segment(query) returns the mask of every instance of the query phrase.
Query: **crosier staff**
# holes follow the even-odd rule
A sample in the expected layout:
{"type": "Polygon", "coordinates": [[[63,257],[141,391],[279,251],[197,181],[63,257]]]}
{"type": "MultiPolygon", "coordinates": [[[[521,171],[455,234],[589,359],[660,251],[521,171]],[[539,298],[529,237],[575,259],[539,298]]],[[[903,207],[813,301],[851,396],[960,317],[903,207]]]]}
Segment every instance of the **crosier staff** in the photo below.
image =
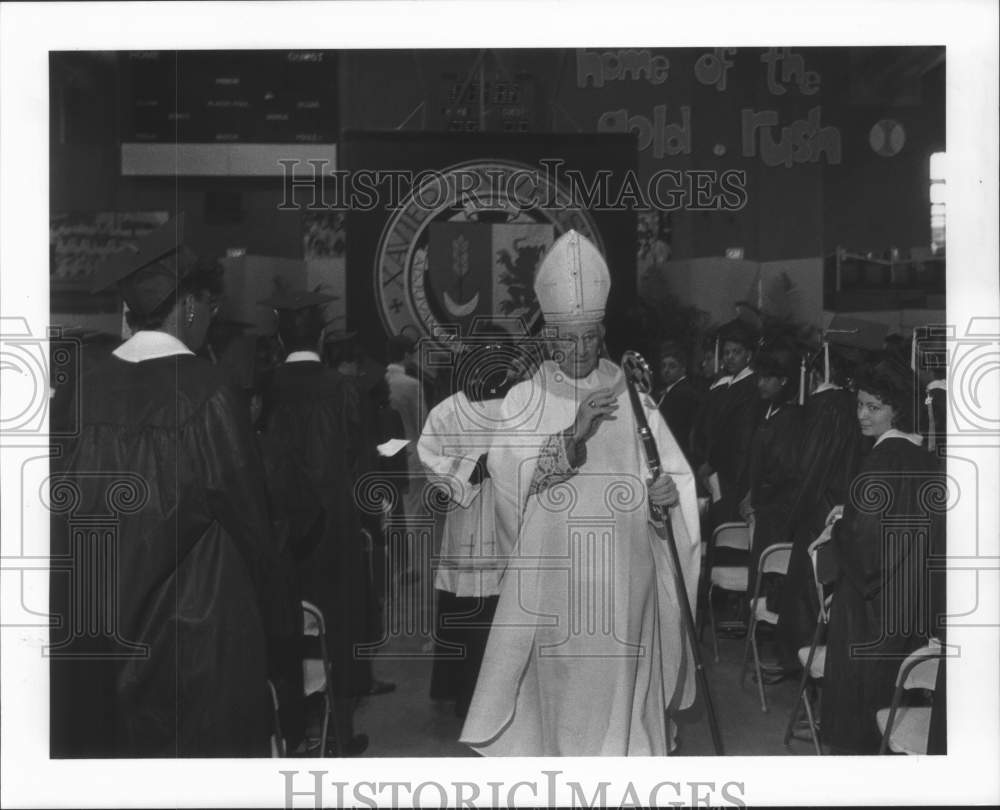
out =
{"type": "MultiPolygon", "coordinates": [[[[699,682],[704,696],[710,729],[716,754],[723,755],[721,737],[699,649],[694,620],[682,575],[679,557],[669,515],[669,508],[649,504],[655,530],[668,547],[671,557],[676,588],[699,682]]],[[[623,353],[622,363],[631,405],[636,419],[637,429],[643,447],[648,469],[653,480],[659,477],[662,471],[660,456],[639,396],[640,391],[647,394],[651,389],[651,373],[648,365],[641,355],[633,351],[623,353]]]]}

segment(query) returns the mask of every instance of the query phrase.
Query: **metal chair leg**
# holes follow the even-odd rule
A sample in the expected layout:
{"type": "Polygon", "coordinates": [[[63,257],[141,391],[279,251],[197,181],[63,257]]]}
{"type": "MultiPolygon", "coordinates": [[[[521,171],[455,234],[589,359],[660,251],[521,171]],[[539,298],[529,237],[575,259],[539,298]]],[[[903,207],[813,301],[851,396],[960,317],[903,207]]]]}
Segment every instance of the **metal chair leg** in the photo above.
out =
{"type": "Polygon", "coordinates": [[[321,749],[324,756],[328,737],[326,737],[332,726],[333,748],[333,754],[337,757],[343,756],[344,750],[344,742],[341,737],[341,728],[336,715],[337,703],[333,694],[332,681],[332,672],[328,671],[325,696],[326,710],[324,721],[321,749]]]}
{"type": "Polygon", "coordinates": [[[798,692],[786,729],[783,742],[785,746],[788,746],[793,736],[795,725],[798,719],[800,700],[805,691],[809,676],[808,668],[804,668],[800,679],[798,692]]]}
{"type": "Polygon", "coordinates": [[[822,751],[820,745],[814,717],[810,701],[807,694],[803,691],[801,697],[804,704],[811,736],[817,755],[822,755],[822,751]]]}
{"type": "Polygon", "coordinates": [[[759,651],[755,635],[756,623],[752,623],[754,634],[750,636],[750,646],[753,653],[755,671],[757,680],[758,688],[761,704],[761,710],[766,713],[768,710],[763,681],[763,674],[759,656],[759,651]]]}
{"type": "Polygon", "coordinates": [[[712,589],[710,586],[708,594],[708,603],[707,607],[709,618],[710,629],[712,637],[713,650],[715,663],[719,663],[720,659],[714,613],[714,608],[712,602],[712,589]]]}
{"type": "Polygon", "coordinates": [[[332,706],[328,695],[324,693],[323,716],[321,727],[320,740],[317,749],[316,756],[322,758],[325,756],[325,749],[327,736],[329,729],[329,723],[332,710],[332,706]]]}
{"type": "Polygon", "coordinates": [[[750,646],[754,631],[755,631],[755,623],[752,618],[745,641],[740,678],[740,685],[743,686],[748,666],[748,662],[750,655],[750,646]]]}

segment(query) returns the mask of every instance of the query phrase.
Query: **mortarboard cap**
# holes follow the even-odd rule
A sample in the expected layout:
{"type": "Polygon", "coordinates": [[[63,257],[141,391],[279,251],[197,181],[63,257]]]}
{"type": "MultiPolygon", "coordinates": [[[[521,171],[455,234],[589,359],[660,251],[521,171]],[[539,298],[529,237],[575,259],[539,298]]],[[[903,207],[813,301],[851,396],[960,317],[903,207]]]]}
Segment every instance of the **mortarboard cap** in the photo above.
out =
{"type": "Polygon", "coordinates": [[[724,343],[728,341],[739,343],[749,350],[753,350],[756,346],[757,336],[755,330],[742,319],[737,318],[723,325],[720,329],[718,335],[720,343],[724,343]]]}
{"type": "Polygon", "coordinates": [[[753,369],[759,376],[764,377],[772,376],[779,377],[795,378],[799,369],[800,358],[790,347],[783,345],[776,345],[757,353],[752,364],[753,369]]]}
{"type": "Polygon", "coordinates": [[[359,332],[355,331],[351,331],[336,330],[332,331],[329,331],[324,335],[324,343],[342,343],[347,342],[356,338],[359,332]]]}
{"type": "Polygon", "coordinates": [[[882,349],[889,328],[884,324],[867,320],[835,315],[824,332],[824,339],[832,345],[877,351],[882,349]]]}
{"type": "Polygon", "coordinates": [[[135,246],[113,255],[97,269],[91,292],[99,292],[116,284],[129,309],[143,315],[150,314],[174,293],[181,281],[195,269],[198,263],[196,255],[184,245],[185,217],[182,213],[141,239],[135,246]]]}
{"type": "Polygon", "coordinates": [[[280,311],[297,311],[305,308],[323,305],[335,300],[335,296],[316,291],[298,290],[282,290],[274,293],[269,297],[257,302],[262,306],[267,306],[280,311]]]}

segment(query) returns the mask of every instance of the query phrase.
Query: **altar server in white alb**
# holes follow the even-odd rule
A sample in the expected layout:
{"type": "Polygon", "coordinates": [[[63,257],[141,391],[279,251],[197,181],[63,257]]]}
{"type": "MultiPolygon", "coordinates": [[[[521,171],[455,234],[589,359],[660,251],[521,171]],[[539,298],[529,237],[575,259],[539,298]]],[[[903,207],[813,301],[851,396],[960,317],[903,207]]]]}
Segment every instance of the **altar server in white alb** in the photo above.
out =
{"type": "Polygon", "coordinates": [[[501,595],[476,689],[460,739],[481,754],[507,756],[632,756],[668,754],[675,739],[667,712],[690,705],[695,695],[695,671],[678,600],[688,599],[693,610],[700,562],[700,540],[694,477],[679,447],[652,402],[643,396],[646,416],[657,443],[665,473],[650,483],[622,369],[602,356],[604,309],[610,287],[609,268],[594,244],[572,230],[553,244],[536,275],[535,288],[549,334],[555,334],[550,357],[530,379],[514,387],[503,401],[500,431],[494,437],[487,466],[495,485],[498,525],[511,528],[518,539],[502,583],[501,595]],[[687,593],[677,593],[669,550],[650,521],[650,503],[668,507],[687,593]]]}
{"type": "Polygon", "coordinates": [[[475,686],[493,615],[497,604],[501,578],[513,540],[496,532],[493,484],[485,467],[491,440],[499,424],[501,403],[515,378],[516,345],[498,328],[491,337],[480,337],[460,352],[459,390],[431,409],[418,442],[418,455],[432,481],[446,487],[451,501],[444,511],[440,552],[437,556],[434,585],[437,599],[435,630],[435,656],[431,684],[431,698],[455,700],[455,714],[464,718],[475,686]]]}

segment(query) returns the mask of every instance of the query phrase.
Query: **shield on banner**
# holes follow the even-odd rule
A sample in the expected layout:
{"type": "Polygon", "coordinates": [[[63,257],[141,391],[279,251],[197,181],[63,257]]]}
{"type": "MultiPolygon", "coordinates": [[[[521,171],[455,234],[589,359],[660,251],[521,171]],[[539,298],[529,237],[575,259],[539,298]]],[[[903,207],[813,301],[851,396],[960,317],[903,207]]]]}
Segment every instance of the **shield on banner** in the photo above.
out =
{"type": "Polygon", "coordinates": [[[533,288],[534,273],[554,239],[554,229],[550,223],[497,223],[437,222],[431,224],[428,257],[428,279],[433,299],[447,322],[458,325],[465,334],[476,318],[520,318],[527,328],[537,319],[539,312],[533,288]]]}

